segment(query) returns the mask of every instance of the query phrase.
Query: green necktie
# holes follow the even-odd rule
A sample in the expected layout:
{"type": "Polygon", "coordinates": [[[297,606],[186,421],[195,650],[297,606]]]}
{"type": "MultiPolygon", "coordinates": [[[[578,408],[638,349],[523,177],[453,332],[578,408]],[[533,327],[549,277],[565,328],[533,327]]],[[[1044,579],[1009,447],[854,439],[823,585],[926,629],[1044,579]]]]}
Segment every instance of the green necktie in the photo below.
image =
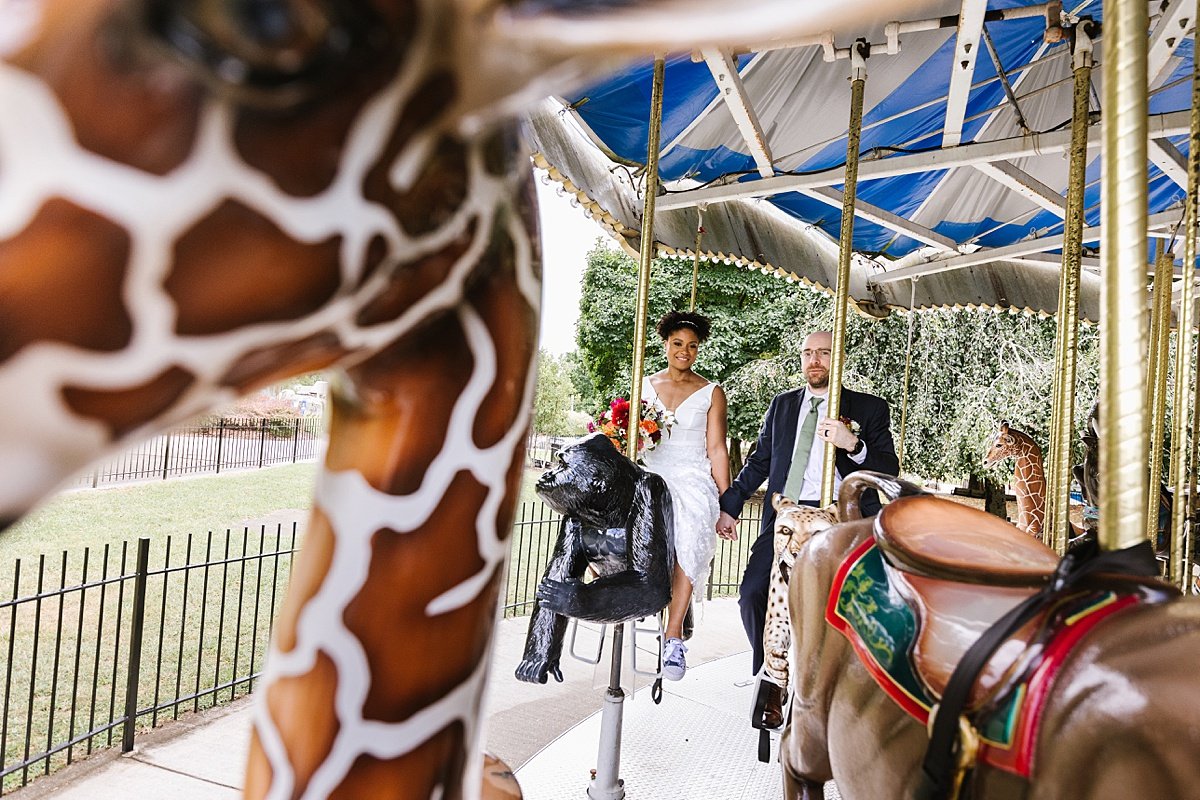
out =
{"type": "Polygon", "coordinates": [[[793,500],[800,500],[799,496],[804,480],[804,475],[811,452],[811,448],[819,416],[818,408],[825,398],[813,396],[811,400],[811,409],[805,418],[797,435],[791,465],[783,491],[783,495],[793,500]]]}

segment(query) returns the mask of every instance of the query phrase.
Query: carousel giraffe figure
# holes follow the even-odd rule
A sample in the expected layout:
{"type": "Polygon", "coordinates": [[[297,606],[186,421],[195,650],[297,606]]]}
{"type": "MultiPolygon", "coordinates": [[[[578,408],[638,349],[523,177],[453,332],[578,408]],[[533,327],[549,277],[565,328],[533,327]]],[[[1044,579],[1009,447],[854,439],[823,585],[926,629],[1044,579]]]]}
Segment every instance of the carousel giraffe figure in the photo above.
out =
{"type": "Polygon", "coordinates": [[[475,797],[487,778],[494,798],[519,793],[501,766],[481,775],[478,720],[532,393],[540,281],[529,168],[516,136],[515,112],[533,100],[619,64],[614,55],[790,37],[922,8],[880,0],[852,4],[759,0],[757,15],[716,0],[594,3],[436,0],[0,0],[0,390],[9,410],[0,423],[0,530],[76,471],[111,451],[289,375],[336,368],[328,449],[304,543],[278,623],[256,715],[245,793],[249,797],[475,797]]]}
{"type": "Polygon", "coordinates": [[[996,433],[992,436],[983,462],[984,466],[989,468],[1008,458],[1015,458],[1013,485],[1017,500],[1018,518],[1015,525],[1041,541],[1045,514],[1047,483],[1044,470],[1042,451],[1029,435],[1008,425],[1008,421],[1002,421],[996,433]]]}

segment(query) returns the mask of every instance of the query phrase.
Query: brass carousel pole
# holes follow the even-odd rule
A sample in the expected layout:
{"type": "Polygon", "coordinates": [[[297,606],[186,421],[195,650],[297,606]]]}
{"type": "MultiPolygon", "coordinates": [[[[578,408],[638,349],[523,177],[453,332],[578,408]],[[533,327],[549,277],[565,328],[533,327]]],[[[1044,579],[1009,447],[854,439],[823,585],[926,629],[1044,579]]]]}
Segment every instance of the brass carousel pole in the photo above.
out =
{"type": "MultiPolygon", "coordinates": [[[[664,81],[664,58],[655,56],[654,65],[647,151],[645,194],[642,220],[640,258],[634,325],[632,372],[627,444],[627,456],[636,462],[638,433],[641,419],[641,388],[644,366],[650,272],[655,249],[653,226],[655,205],[658,186],[658,164],[664,81]]],[[[621,661],[623,652],[624,624],[617,623],[613,631],[610,676],[603,706],[595,777],[587,790],[587,796],[593,800],[624,800],[624,782],[619,778],[624,692],[621,685],[621,661]]]]}
{"type": "Polygon", "coordinates": [[[1144,540],[1147,479],[1146,473],[1148,429],[1145,408],[1146,307],[1145,285],[1147,202],[1147,52],[1148,8],[1144,0],[1110,0],[1105,3],[1106,47],[1104,66],[1102,212],[1102,304],[1100,438],[1100,497],[1099,544],[1106,550],[1124,549],[1144,540]]]}
{"type": "MultiPolygon", "coordinates": [[[[1175,500],[1172,511],[1168,577],[1180,589],[1190,586],[1191,556],[1188,546],[1190,491],[1192,465],[1189,458],[1191,451],[1188,440],[1188,402],[1194,389],[1191,367],[1194,307],[1194,294],[1198,204],[1197,194],[1200,189],[1200,64],[1193,60],[1192,99],[1189,137],[1188,184],[1185,198],[1183,275],[1177,324],[1175,397],[1173,406],[1174,420],[1171,460],[1171,475],[1175,500]]],[[[1151,483],[1151,490],[1156,494],[1156,484],[1151,483]]],[[[1169,325],[1169,315],[1163,323],[1169,325]]],[[[1200,13],[1200,0],[1196,10],[1200,13]]]]}
{"type": "Polygon", "coordinates": [[[645,191],[642,220],[640,256],[634,323],[632,374],[628,423],[627,454],[632,461],[637,459],[637,434],[640,424],[641,386],[644,368],[650,274],[652,261],[655,254],[653,226],[656,198],[659,185],[658,176],[659,145],[661,125],[665,63],[663,58],[656,56],[654,64],[651,105],[649,123],[645,191]]]}
{"type": "Polygon", "coordinates": [[[698,280],[701,244],[704,231],[703,224],[703,216],[704,210],[702,206],[697,206],[697,226],[694,250],[693,275],[689,311],[694,312],[696,307],[698,290],[698,280]]]}
{"type": "Polygon", "coordinates": [[[1171,322],[1171,274],[1173,267],[1173,252],[1164,246],[1160,252],[1156,261],[1151,307],[1152,311],[1149,356],[1148,360],[1149,370],[1147,390],[1147,405],[1151,414],[1150,428],[1151,436],[1149,454],[1149,490],[1147,500],[1147,538],[1153,541],[1157,533],[1159,494],[1155,489],[1162,483],[1162,454],[1166,416],[1166,407],[1169,358],[1169,337],[1171,322]]]}
{"type": "Polygon", "coordinates": [[[903,474],[905,459],[906,426],[909,397],[910,376],[915,318],[915,290],[917,277],[912,277],[910,281],[910,300],[905,368],[903,382],[903,396],[898,444],[897,449],[900,474],[903,474]]]}
{"type": "MultiPolygon", "coordinates": [[[[851,70],[851,105],[847,139],[847,151],[840,235],[839,265],[835,290],[831,361],[828,382],[827,418],[839,419],[844,357],[845,335],[847,320],[856,192],[867,58],[870,53],[870,45],[860,38],[850,48],[851,70]]],[[[834,499],[834,487],[836,452],[833,442],[826,442],[824,449],[821,506],[828,506],[834,499]]]]}
{"type": "Polygon", "coordinates": [[[1056,346],[1056,364],[1051,425],[1049,498],[1045,531],[1049,531],[1050,541],[1059,554],[1065,553],[1068,539],[1071,436],[1073,432],[1077,362],[1080,272],[1081,266],[1090,87],[1093,59],[1092,36],[1095,27],[1091,19],[1083,19],[1075,26],[1073,52],[1074,78],[1074,100],[1062,264],[1060,275],[1056,346]]]}

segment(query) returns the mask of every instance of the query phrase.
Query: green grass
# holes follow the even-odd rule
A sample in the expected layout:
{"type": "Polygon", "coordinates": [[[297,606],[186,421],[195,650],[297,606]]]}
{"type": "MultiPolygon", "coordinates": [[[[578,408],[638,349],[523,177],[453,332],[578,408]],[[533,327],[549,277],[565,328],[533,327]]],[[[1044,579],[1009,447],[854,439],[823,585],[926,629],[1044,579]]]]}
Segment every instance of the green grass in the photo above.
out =
{"type": "Polygon", "coordinates": [[[183,536],[227,529],[281,510],[308,510],[317,468],[316,463],[302,463],[262,469],[105,488],[75,490],[61,494],[42,505],[0,536],[0,577],[15,558],[30,559],[38,555],[80,551],[89,545],[94,548],[147,536],[158,541],[168,535],[183,536]]]}
{"type": "MultiPolygon", "coordinates": [[[[27,730],[32,753],[121,717],[124,707],[134,580],[114,580],[134,572],[138,536],[151,538],[138,707],[144,709],[167,698],[199,692],[260,670],[268,641],[272,614],[282,600],[291,566],[290,556],[272,554],[292,547],[292,525],[257,524],[282,510],[301,520],[310,506],[317,464],[307,463],[249,471],[67,492],[44,504],[0,537],[0,598],[24,597],[90,583],[92,589],[11,605],[0,612],[0,677],[7,688],[3,762],[7,764],[22,761],[27,730]],[[14,592],[15,562],[20,559],[20,583],[14,592]],[[205,568],[198,565],[227,559],[234,562],[205,568]],[[176,570],[167,575],[160,572],[166,565],[176,570]]],[[[159,720],[244,694],[249,687],[243,684],[192,700],[158,715],[159,720]]],[[[120,728],[74,747],[72,758],[120,740],[120,728]]],[[[30,777],[66,762],[66,752],[30,770],[30,777]]],[[[21,782],[20,771],[3,780],[5,790],[21,782]]],[[[154,715],[140,716],[138,728],[150,727],[154,715]]]]}

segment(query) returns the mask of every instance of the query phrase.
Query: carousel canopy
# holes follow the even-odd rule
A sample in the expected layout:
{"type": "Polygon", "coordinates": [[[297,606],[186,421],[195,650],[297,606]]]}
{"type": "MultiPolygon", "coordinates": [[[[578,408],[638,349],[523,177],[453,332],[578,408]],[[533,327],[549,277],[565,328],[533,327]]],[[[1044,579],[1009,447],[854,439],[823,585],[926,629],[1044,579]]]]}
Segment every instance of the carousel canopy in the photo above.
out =
{"type": "MultiPolygon", "coordinates": [[[[1033,5],[1015,0],[944,2],[922,19],[883,20],[861,29],[833,31],[799,41],[737,51],[706,50],[670,56],[666,62],[655,237],[661,253],[692,258],[701,224],[700,254],[828,287],[835,283],[850,102],[849,48],[857,38],[869,42],[850,294],[862,311],[877,313],[889,308],[980,306],[1055,312],[1067,189],[1073,88],[1072,45],[1079,20],[1089,17],[1100,24],[1092,71],[1081,314],[1094,321],[1099,314],[1100,125],[1104,47],[1101,0],[1033,5]]],[[[645,162],[653,65],[645,62],[541,107],[528,122],[536,163],[549,169],[613,234],[636,250],[641,228],[641,165],[645,162]]],[[[1149,230],[1153,247],[1170,243],[1182,219],[1192,69],[1194,0],[1152,2],[1149,36],[1149,230]]]]}

